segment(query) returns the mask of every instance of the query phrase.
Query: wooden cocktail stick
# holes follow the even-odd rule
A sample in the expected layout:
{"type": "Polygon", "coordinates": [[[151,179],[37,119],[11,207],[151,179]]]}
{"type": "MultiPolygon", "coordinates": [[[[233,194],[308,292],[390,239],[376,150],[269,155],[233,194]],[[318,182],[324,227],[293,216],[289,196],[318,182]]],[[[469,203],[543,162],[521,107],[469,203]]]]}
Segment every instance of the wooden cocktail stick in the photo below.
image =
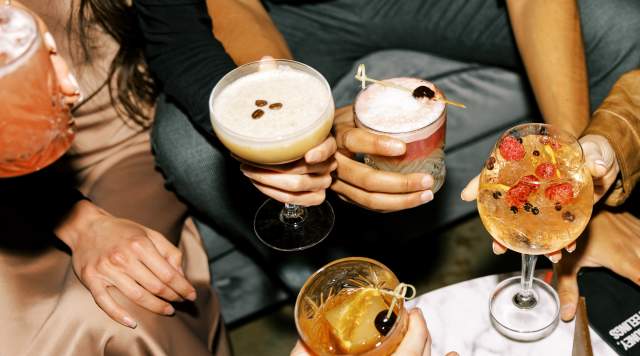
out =
{"type": "MultiPolygon", "coordinates": [[[[363,90],[366,86],[366,82],[369,82],[393,88],[407,92],[413,95],[413,91],[412,90],[392,82],[377,80],[366,76],[366,69],[364,64],[359,64],[355,78],[360,81],[361,81],[363,90]]],[[[435,98],[435,100],[441,101],[447,104],[458,107],[463,108],[467,108],[464,104],[443,98],[435,98]]]]}

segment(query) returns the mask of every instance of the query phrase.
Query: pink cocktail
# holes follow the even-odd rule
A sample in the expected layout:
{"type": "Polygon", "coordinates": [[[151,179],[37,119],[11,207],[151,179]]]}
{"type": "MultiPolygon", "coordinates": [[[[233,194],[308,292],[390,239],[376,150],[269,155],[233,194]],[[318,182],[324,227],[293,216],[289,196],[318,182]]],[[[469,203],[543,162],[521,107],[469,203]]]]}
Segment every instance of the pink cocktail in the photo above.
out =
{"type": "Polygon", "coordinates": [[[0,117],[0,177],[9,177],[22,175],[41,169],[57,159],[69,148],[74,136],[69,110],[62,102],[62,98],[49,55],[39,34],[34,18],[26,11],[7,5],[0,5],[0,103],[2,110],[0,117]]]}
{"type": "Polygon", "coordinates": [[[446,127],[446,104],[440,99],[444,99],[443,93],[432,83],[420,79],[403,77],[384,80],[391,83],[395,86],[376,84],[370,85],[359,93],[356,99],[354,107],[354,114],[356,126],[367,130],[375,134],[391,136],[406,143],[406,151],[404,155],[392,157],[373,155],[365,155],[365,161],[368,165],[381,170],[405,173],[426,173],[432,175],[434,179],[433,193],[437,191],[442,187],[446,174],[446,169],[444,161],[444,151],[446,127]],[[396,86],[405,87],[405,91],[396,86]]]}

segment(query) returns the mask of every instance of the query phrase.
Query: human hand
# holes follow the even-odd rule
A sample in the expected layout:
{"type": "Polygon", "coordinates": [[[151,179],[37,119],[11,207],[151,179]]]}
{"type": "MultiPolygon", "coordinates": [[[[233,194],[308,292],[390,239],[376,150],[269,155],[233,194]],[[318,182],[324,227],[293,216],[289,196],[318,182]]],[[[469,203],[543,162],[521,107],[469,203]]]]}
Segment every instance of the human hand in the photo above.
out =
{"type": "Polygon", "coordinates": [[[37,25],[44,44],[49,52],[50,57],[57,79],[61,93],[63,97],[63,103],[71,107],[81,99],[81,92],[77,80],[74,75],[70,72],[65,60],[58,53],[56,43],[52,35],[48,30],[46,25],[39,16],[20,3],[19,1],[12,1],[12,5],[27,11],[36,18],[37,25]]]}
{"type": "Polygon", "coordinates": [[[171,315],[176,311],[167,301],[196,300],[196,290],[185,278],[181,267],[182,253],[163,236],[157,232],[131,221],[114,217],[87,201],[80,201],[74,207],[71,212],[55,230],[56,235],[68,245],[72,252],[72,262],[75,273],[92,294],[98,306],[114,320],[128,327],[135,328],[137,323],[113,298],[107,289],[111,287],[116,288],[125,296],[140,306],[158,314],[171,315]]]}
{"type": "Polygon", "coordinates": [[[433,177],[427,174],[417,173],[404,174],[377,170],[353,159],[355,153],[361,153],[385,156],[399,156],[404,154],[406,150],[405,142],[386,136],[373,134],[354,126],[352,106],[337,109],[334,121],[334,128],[338,151],[335,156],[338,163],[337,176],[331,187],[342,199],[371,210],[382,212],[392,212],[412,208],[431,201],[433,197],[432,187],[434,182],[433,177]]]}
{"type": "Polygon", "coordinates": [[[561,318],[565,321],[569,321],[575,316],[579,295],[577,280],[577,274],[581,267],[605,267],[617,274],[629,279],[636,284],[640,286],[640,220],[627,212],[614,213],[603,209],[593,217],[576,251],[570,255],[564,257],[554,268],[558,280],[557,288],[561,305],[561,318]]]}
{"type": "Polygon", "coordinates": [[[594,203],[600,200],[613,184],[617,177],[620,170],[614,151],[609,142],[605,137],[598,135],[586,135],[579,139],[579,142],[582,147],[586,164],[593,178],[594,190],[594,203]]]}
{"type": "MultiPolygon", "coordinates": [[[[461,193],[461,199],[465,201],[470,202],[476,200],[478,195],[479,189],[479,184],[480,176],[476,175],[465,187],[461,193]]],[[[509,249],[497,241],[498,240],[493,239],[492,246],[493,253],[497,255],[503,254],[509,249]]],[[[562,257],[562,249],[545,255],[553,264],[559,262],[562,257]]],[[[564,248],[567,252],[572,253],[576,248],[576,242],[574,241],[564,248]]]]}
{"type": "MultiPolygon", "coordinates": [[[[409,323],[407,331],[402,341],[393,354],[393,356],[431,356],[431,338],[423,315],[421,310],[416,308],[409,311],[409,323]]],[[[314,354],[309,350],[308,350],[302,342],[299,340],[289,356],[311,356],[314,354]]],[[[457,352],[450,352],[445,355],[448,356],[457,356],[457,352]]]]}
{"type": "Polygon", "coordinates": [[[254,186],[264,194],[280,202],[308,206],[319,205],[325,200],[326,190],[331,184],[332,180],[331,173],[337,168],[337,164],[333,156],[336,151],[336,140],[330,135],[322,143],[308,151],[303,159],[290,163],[279,165],[262,165],[238,159],[242,162],[240,169],[245,176],[249,178],[254,186]]]}

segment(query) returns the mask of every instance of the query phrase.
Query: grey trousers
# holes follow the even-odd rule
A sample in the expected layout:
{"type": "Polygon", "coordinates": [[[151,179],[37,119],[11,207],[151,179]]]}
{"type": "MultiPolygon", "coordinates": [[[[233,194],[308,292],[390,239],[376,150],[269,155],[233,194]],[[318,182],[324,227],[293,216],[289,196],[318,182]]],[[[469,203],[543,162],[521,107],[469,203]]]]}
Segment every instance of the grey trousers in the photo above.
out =
{"type": "MultiPolygon", "coordinates": [[[[295,58],[320,70],[332,84],[337,107],[350,103],[359,89],[358,83],[352,79],[357,63],[365,63],[369,74],[374,77],[413,76],[433,80],[450,98],[467,104],[467,110],[452,108],[448,112],[446,160],[448,176],[444,187],[428,205],[396,213],[379,214],[350,205],[328,194],[336,212],[336,224],[331,237],[311,251],[283,256],[262,246],[254,236],[252,228],[253,213],[264,199],[239,172],[237,163],[230,159],[226,150],[197,132],[184,114],[164,98],[159,101],[152,138],[158,166],[162,169],[170,186],[198,212],[201,224],[207,225],[207,235],[231,240],[233,244],[277,268],[281,264],[305,260],[305,265],[320,266],[333,258],[348,254],[365,254],[387,261],[393,257],[388,246],[402,246],[403,242],[426,236],[431,230],[474,211],[476,205],[462,202],[458,196],[465,183],[477,173],[499,134],[508,127],[539,116],[529,91],[503,3],[496,0],[406,0],[392,1],[370,0],[339,0],[299,5],[266,2],[270,14],[292,49],[295,58]]],[[[579,0],[589,68],[592,108],[599,103],[620,74],[640,65],[640,2],[635,0],[579,0]]],[[[291,288],[304,282],[304,274],[291,277],[284,271],[279,274],[291,288]]],[[[222,253],[218,244],[210,246],[210,254],[222,253]]]]}

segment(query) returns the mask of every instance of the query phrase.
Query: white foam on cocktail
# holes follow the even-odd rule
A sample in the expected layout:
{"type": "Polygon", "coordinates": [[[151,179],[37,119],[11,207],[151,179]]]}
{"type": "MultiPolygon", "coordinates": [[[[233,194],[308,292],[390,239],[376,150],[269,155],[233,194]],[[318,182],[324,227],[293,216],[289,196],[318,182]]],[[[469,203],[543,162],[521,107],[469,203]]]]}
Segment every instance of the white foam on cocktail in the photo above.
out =
{"type": "Polygon", "coordinates": [[[246,75],[227,86],[213,101],[213,115],[227,130],[243,136],[260,139],[275,139],[308,129],[324,115],[332,100],[331,95],[325,84],[315,77],[311,75],[281,64],[277,69],[270,69],[246,75]],[[265,112],[263,116],[257,119],[252,118],[252,113],[259,109],[265,112]],[[256,100],[264,100],[269,103],[262,107],[255,106],[256,100]],[[282,107],[276,110],[270,109],[269,104],[281,103],[282,107]]]}
{"type": "Polygon", "coordinates": [[[10,64],[5,67],[14,67],[12,62],[21,57],[29,48],[37,34],[35,24],[30,16],[25,12],[9,6],[0,5],[0,76],[8,72],[11,68],[4,68],[5,64],[10,64]]]}
{"type": "Polygon", "coordinates": [[[435,122],[440,116],[445,108],[445,104],[441,101],[414,98],[411,92],[419,86],[426,86],[438,93],[436,87],[430,82],[414,78],[395,78],[386,80],[402,86],[410,90],[406,91],[377,84],[370,85],[359,95],[356,102],[355,111],[359,120],[368,127],[377,131],[392,133],[403,133],[421,129],[435,122]]]}

